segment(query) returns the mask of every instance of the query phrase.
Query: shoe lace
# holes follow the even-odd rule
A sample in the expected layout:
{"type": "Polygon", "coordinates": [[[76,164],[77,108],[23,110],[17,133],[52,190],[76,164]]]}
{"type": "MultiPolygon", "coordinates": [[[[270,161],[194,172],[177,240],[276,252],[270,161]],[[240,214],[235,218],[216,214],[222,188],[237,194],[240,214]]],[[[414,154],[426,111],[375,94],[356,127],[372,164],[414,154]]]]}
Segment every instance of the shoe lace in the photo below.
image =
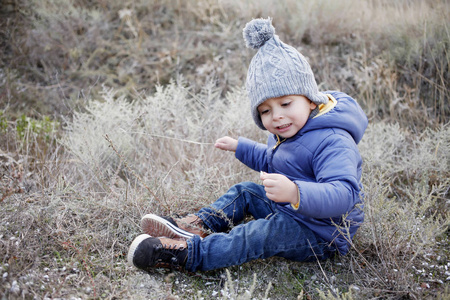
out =
{"type": "Polygon", "coordinates": [[[176,245],[169,245],[157,244],[159,245],[154,245],[155,251],[158,255],[155,256],[155,264],[160,265],[165,267],[176,268],[181,268],[184,264],[187,257],[185,252],[186,248],[182,246],[176,245]]]}

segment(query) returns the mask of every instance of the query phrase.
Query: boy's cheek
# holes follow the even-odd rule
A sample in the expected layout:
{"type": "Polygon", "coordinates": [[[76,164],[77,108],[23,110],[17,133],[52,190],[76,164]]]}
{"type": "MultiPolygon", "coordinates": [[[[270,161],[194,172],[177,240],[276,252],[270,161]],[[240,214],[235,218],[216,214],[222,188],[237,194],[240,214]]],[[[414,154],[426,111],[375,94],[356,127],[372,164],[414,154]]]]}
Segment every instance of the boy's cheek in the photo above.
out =
{"type": "Polygon", "coordinates": [[[261,117],[261,120],[264,126],[264,128],[265,126],[267,130],[269,126],[270,128],[270,122],[265,114],[264,117],[261,117]]]}

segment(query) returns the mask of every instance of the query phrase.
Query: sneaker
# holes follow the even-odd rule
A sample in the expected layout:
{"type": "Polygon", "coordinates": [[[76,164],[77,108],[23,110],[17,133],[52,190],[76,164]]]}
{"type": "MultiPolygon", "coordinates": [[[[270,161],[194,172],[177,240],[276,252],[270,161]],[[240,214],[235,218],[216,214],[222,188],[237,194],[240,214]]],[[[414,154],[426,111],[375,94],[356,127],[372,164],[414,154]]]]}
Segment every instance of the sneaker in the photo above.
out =
{"type": "Polygon", "coordinates": [[[148,271],[153,268],[167,268],[179,270],[183,270],[186,263],[188,252],[186,242],[164,238],[154,238],[147,234],[142,234],[135,238],[128,251],[127,260],[129,264],[143,270],[148,271]]]}
{"type": "MultiPolygon", "coordinates": [[[[162,217],[152,214],[148,214],[141,218],[141,227],[144,233],[154,236],[167,237],[173,239],[181,238],[184,239],[189,239],[194,237],[194,235],[198,235],[202,238],[206,236],[205,232],[198,228],[199,227],[191,226],[185,228],[181,228],[173,218],[167,217],[162,217]]],[[[181,219],[179,224],[183,224],[182,219],[181,219]]]]}

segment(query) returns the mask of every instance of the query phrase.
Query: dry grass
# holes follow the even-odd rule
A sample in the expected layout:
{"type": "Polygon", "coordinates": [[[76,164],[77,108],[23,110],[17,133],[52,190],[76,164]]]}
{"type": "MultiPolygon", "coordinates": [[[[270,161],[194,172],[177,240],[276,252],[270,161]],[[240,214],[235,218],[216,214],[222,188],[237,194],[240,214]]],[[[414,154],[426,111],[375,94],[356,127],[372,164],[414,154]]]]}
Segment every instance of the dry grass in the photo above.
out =
{"type": "Polygon", "coordinates": [[[145,91],[154,91],[155,83],[166,84],[172,79],[183,77],[194,91],[198,91],[204,83],[213,80],[223,95],[233,87],[242,85],[252,52],[245,48],[241,36],[242,27],[250,18],[271,16],[282,39],[300,49],[310,59],[319,81],[324,88],[340,89],[359,98],[370,116],[377,119],[387,118],[422,128],[448,122],[448,60],[449,32],[446,17],[449,13],[448,1],[361,1],[356,4],[351,0],[284,1],[275,5],[272,1],[182,1],[168,0],[162,1],[104,2],[53,0],[40,1],[16,1],[5,9],[4,25],[0,33],[5,38],[3,66],[0,78],[4,82],[2,99],[11,114],[22,112],[37,114],[69,115],[83,105],[86,98],[98,98],[104,84],[115,89],[119,95],[135,98],[145,91]]]}
{"type": "Polygon", "coordinates": [[[210,298],[331,299],[448,299],[450,278],[449,219],[449,175],[450,147],[448,71],[448,1],[330,1],[217,1],[112,1],[66,0],[22,1],[9,1],[1,8],[0,123],[0,294],[7,298],[51,298],[206,299],[210,298]],[[366,222],[356,237],[351,254],[322,263],[298,264],[275,258],[193,276],[157,271],[145,274],[125,265],[125,255],[131,241],[139,232],[138,220],[144,213],[185,214],[207,205],[234,183],[244,180],[257,180],[258,175],[237,163],[232,154],[213,149],[212,143],[221,135],[245,136],[264,142],[266,134],[258,130],[251,119],[242,85],[252,52],[244,48],[240,32],[247,20],[271,15],[282,39],[298,47],[309,58],[322,89],[339,89],[354,95],[361,103],[372,121],[359,148],[365,161],[363,178],[366,196],[366,222]]]}

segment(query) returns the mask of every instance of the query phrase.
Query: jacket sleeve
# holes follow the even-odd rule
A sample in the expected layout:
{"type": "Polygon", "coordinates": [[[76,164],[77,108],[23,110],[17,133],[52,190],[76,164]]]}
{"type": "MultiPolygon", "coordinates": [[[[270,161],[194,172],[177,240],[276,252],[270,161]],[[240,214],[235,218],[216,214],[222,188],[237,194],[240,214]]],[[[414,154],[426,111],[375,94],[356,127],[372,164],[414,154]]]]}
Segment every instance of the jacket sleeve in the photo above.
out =
{"type": "Polygon", "coordinates": [[[361,164],[361,158],[358,150],[356,144],[346,141],[347,137],[340,135],[332,135],[323,141],[315,154],[312,162],[315,173],[316,182],[295,181],[299,188],[300,196],[300,205],[298,209],[294,211],[303,215],[315,218],[325,218],[341,216],[352,209],[356,203],[360,202],[360,188],[359,175],[361,164]]]}
{"type": "Polygon", "coordinates": [[[250,168],[256,171],[263,171],[267,172],[268,168],[267,161],[267,145],[259,143],[243,137],[239,137],[238,141],[238,145],[235,153],[235,157],[244,164],[250,168]]]}

